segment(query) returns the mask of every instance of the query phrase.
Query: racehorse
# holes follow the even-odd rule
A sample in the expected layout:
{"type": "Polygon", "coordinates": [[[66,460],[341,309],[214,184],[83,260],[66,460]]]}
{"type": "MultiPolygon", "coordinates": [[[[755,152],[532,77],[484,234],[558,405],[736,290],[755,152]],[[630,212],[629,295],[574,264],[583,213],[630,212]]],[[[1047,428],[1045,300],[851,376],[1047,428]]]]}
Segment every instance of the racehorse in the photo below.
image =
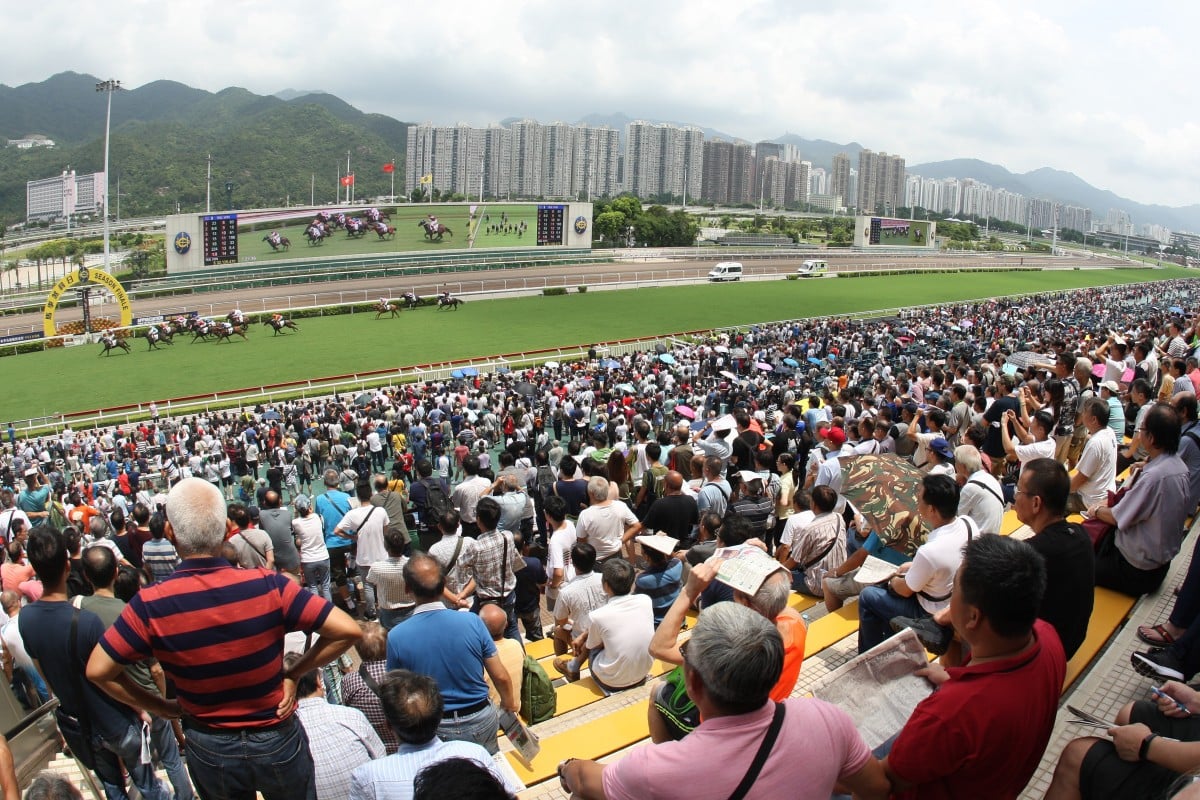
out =
{"type": "Polygon", "coordinates": [[[438,309],[443,310],[447,308],[450,308],[457,311],[459,306],[465,304],[465,300],[457,297],[447,297],[443,296],[438,298],[438,309]]]}
{"type": "Polygon", "coordinates": [[[380,240],[389,239],[394,238],[395,232],[394,226],[388,225],[382,222],[376,222],[371,225],[372,230],[376,232],[380,240]]]}
{"type": "Polygon", "coordinates": [[[144,332],[144,336],[148,342],[148,350],[157,350],[159,343],[174,344],[170,336],[163,336],[158,327],[151,327],[144,332]]]}
{"type": "Polygon", "coordinates": [[[287,237],[277,234],[264,236],[262,240],[268,243],[273,251],[277,251],[281,249],[287,251],[290,247],[290,241],[287,237]]]}
{"type": "Polygon", "coordinates": [[[228,323],[212,326],[209,333],[213,335],[218,343],[229,340],[236,335],[248,341],[247,332],[247,325],[243,324],[239,325],[232,325],[228,323]]]}
{"type": "Polygon", "coordinates": [[[324,223],[315,222],[305,229],[305,235],[310,245],[313,246],[321,244],[324,238],[328,236],[328,229],[324,223]]]}
{"type": "Polygon", "coordinates": [[[299,328],[295,322],[279,315],[275,315],[263,320],[263,324],[272,327],[274,335],[278,335],[285,328],[299,332],[299,328]]]}
{"type": "Polygon", "coordinates": [[[440,242],[443,238],[443,234],[449,234],[453,237],[453,232],[446,226],[440,222],[433,224],[425,219],[418,220],[418,225],[424,229],[426,238],[432,241],[440,242]]]}
{"type": "Polygon", "coordinates": [[[380,212],[377,208],[371,208],[364,211],[364,215],[369,222],[376,223],[384,221],[390,221],[390,217],[385,213],[380,212]]]}
{"type": "Polygon", "coordinates": [[[420,297],[411,291],[404,293],[403,298],[406,310],[412,310],[418,307],[420,303],[420,297]]]}
{"type": "Polygon", "coordinates": [[[227,321],[235,325],[241,325],[246,323],[244,312],[237,308],[236,308],[227,315],[227,321]]]}
{"type": "Polygon", "coordinates": [[[193,337],[192,344],[197,341],[206,339],[214,334],[216,326],[212,324],[207,320],[203,318],[198,317],[189,320],[188,330],[193,333],[193,337]]]}
{"type": "Polygon", "coordinates": [[[364,236],[370,226],[366,222],[356,217],[348,220],[345,225],[345,229],[349,238],[356,238],[364,236]]]}
{"type": "Polygon", "coordinates": [[[131,353],[131,349],[128,343],[123,339],[116,338],[115,336],[106,335],[101,338],[103,349],[100,355],[105,356],[110,354],[113,349],[121,349],[127,353],[131,353]]]}
{"type": "Polygon", "coordinates": [[[390,317],[394,318],[399,315],[399,307],[395,304],[381,300],[375,305],[376,315],[376,320],[386,314],[390,314],[390,317]]]}

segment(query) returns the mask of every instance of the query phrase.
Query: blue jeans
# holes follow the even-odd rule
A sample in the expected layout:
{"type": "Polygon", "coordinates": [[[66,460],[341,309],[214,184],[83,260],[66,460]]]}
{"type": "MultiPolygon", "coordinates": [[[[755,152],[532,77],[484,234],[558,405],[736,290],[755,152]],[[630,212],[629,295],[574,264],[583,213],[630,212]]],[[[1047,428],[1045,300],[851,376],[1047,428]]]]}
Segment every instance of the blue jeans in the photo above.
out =
{"type": "Polygon", "coordinates": [[[886,587],[868,586],[861,591],[858,601],[859,614],[858,653],[863,653],[892,636],[890,621],[893,617],[902,616],[917,618],[930,616],[921,606],[916,597],[901,597],[889,591],[886,587]]]}
{"type": "Polygon", "coordinates": [[[378,621],[386,631],[390,631],[394,627],[408,619],[412,614],[415,606],[410,606],[398,609],[392,609],[378,608],[378,621]]]}
{"type": "Polygon", "coordinates": [[[195,795],[179,753],[178,745],[171,723],[166,719],[152,716],[151,734],[151,743],[154,754],[161,763],[175,792],[175,800],[192,800],[195,795]]]}
{"type": "Polygon", "coordinates": [[[444,741],[452,740],[473,742],[482,746],[493,756],[498,750],[499,713],[496,706],[489,703],[488,706],[473,714],[459,717],[444,717],[437,731],[438,737],[444,741]]]}
{"type": "Polygon", "coordinates": [[[155,775],[153,764],[140,764],[141,744],[141,722],[135,719],[119,738],[109,739],[93,733],[93,748],[96,754],[95,774],[99,777],[108,800],[127,800],[124,777],[117,759],[123,761],[131,781],[146,800],[170,800],[170,791],[155,775]]]}
{"type": "Polygon", "coordinates": [[[245,729],[219,733],[185,725],[187,739],[186,750],[189,771],[200,795],[205,800],[255,800],[256,792],[261,793],[265,800],[316,800],[314,768],[307,735],[295,715],[277,728],[266,730],[245,729]]]}
{"type": "Polygon", "coordinates": [[[309,590],[332,602],[330,575],[330,562],[328,558],[317,562],[302,563],[302,570],[305,583],[309,590]]]}

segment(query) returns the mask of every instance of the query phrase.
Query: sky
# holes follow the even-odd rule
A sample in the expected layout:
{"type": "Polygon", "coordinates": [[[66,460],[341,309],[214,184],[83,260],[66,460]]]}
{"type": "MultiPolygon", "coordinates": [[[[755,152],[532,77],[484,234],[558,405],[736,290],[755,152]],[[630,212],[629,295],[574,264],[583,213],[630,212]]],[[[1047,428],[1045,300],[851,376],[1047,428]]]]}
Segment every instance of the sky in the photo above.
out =
{"type": "Polygon", "coordinates": [[[0,28],[0,81],[14,87],[67,70],[120,79],[127,88],[166,78],[211,91],[236,85],[264,95],[290,88],[331,92],[359,108],[413,122],[484,125],[512,117],[573,122],[592,112],[691,123],[755,141],[790,133],[899,154],[911,165],[950,158],[978,158],[1020,172],[1047,166],[1073,172],[1088,182],[1139,202],[1178,206],[1200,202],[1200,108],[1193,78],[1200,3],[1118,3],[1107,0],[908,2],[805,3],[798,0],[657,0],[650,2],[563,3],[546,0],[443,0],[418,4],[348,4],[294,0],[289,3],[119,0],[40,0],[9,16],[0,28]]]}

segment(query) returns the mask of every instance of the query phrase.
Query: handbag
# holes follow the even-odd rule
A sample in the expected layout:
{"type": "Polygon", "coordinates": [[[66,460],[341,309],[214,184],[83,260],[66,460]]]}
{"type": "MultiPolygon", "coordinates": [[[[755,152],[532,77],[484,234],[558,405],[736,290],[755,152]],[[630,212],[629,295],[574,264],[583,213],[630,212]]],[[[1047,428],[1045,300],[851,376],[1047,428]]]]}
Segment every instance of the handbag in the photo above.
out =
{"type": "MultiPolygon", "coordinates": [[[[1098,518],[1086,518],[1080,525],[1091,541],[1095,551],[1099,551],[1103,543],[1115,533],[1117,526],[1104,521],[1098,518]]],[[[1132,481],[1115,492],[1108,492],[1106,506],[1111,508],[1117,505],[1126,492],[1132,485],[1132,481]]]]}

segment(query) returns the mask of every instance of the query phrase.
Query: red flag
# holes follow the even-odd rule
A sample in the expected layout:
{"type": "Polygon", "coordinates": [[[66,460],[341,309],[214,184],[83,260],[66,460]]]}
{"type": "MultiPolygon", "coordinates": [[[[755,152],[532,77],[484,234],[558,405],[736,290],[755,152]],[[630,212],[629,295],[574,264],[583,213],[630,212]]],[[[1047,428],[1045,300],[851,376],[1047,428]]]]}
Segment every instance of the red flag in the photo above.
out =
{"type": "Polygon", "coordinates": [[[341,186],[350,186],[354,184],[354,174],[351,173],[346,175],[341,178],[341,186]]]}
{"type": "Polygon", "coordinates": [[[390,173],[394,172],[395,168],[394,163],[390,162],[384,164],[382,168],[383,172],[390,173]]]}

